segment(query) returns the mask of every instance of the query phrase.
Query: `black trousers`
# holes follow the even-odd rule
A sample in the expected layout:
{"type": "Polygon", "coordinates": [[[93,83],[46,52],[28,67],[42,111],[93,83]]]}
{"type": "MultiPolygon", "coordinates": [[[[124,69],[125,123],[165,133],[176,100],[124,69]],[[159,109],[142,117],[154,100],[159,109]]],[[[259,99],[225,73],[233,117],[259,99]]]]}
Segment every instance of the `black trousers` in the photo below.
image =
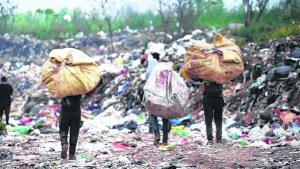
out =
{"type": "Polygon", "coordinates": [[[78,137],[79,133],[81,118],[81,111],[80,107],[72,109],[70,109],[64,108],[62,105],[62,110],[60,114],[59,127],[59,132],[61,141],[61,145],[66,144],[68,144],[68,140],[67,142],[68,136],[69,131],[70,129],[69,148],[69,154],[75,154],[78,137]]]}
{"type": "Polygon", "coordinates": [[[10,105],[1,105],[0,108],[0,119],[1,117],[0,121],[2,121],[3,113],[5,113],[6,119],[6,124],[9,125],[9,117],[10,109],[10,105]]]}
{"type": "Polygon", "coordinates": [[[213,139],[212,130],[212,121],[214,118],[214,120],[216,127],[216,138],[217,140],[221,140],[222,138],[222,117],[224,102],[223,97],[219,96],[213,96],[205,95],[203,98],[203,104],[205,116],[206,130],[207,138],[208,140],[212,140],[213,139]]]}

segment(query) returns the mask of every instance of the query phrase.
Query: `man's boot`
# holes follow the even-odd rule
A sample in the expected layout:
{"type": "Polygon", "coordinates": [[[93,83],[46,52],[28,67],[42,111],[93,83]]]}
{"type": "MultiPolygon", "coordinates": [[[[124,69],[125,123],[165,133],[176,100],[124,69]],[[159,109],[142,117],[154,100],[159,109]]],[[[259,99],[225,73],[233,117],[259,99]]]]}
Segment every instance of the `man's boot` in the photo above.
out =
{"type": "Polygon", "coordinates": [[[65,145],[62,145],[61,157],[62,159],[66,159],[67,158],[68,144],[63,144],[65,145]]]}
{"type": "Polygon", "coordinates": [[[76,160],[76,158],[75,154],[69,154],[69,160],[76,160]]]}
{"type": "Polygon", "coordinates": [[[166,145],[168,144],[168,133],[163,133],[163,144],[166,145]]]}
{"type": "Polygon", "coordinates": [[[216,142],[218,143],[222,143],[222,125],[218,125],[217,127],[216,125],[216,142]]]}
{"type": "Polygon", "coordinates": [[[206,123],[206,129],[207,139],[209,140],[213,140],[212,131],[212,126],[211,125],[207,125],[206,123]]]}
{"type": "Polygon", "coordinates": [[[154,145],[158,145],[158,144],[160,141],[160,133],[161,132],[158,131],[154,132],[154,145]]]}
{"type": "Polygon", "coordinates": [[[60,133],[61,147],[62,145],[61,157],[62,159],[66,159],[67,157],[68,146],[67,137],[67,133],[65,132],[60,132],[59,135],[60,133]]]}
{"type": "Polygon", "coordinates": [[[170,132],[172,128],[171,122],[169,120],[168,122],[168,132],[170,132]]]}
{"type": "Polygon", "coordinates": [[[167,145],[168,143],[168,134],[171,130],[171,124],[169,120],[168,119],[167,124],[164,124],[163,129],[163,144],[167,145]]]}

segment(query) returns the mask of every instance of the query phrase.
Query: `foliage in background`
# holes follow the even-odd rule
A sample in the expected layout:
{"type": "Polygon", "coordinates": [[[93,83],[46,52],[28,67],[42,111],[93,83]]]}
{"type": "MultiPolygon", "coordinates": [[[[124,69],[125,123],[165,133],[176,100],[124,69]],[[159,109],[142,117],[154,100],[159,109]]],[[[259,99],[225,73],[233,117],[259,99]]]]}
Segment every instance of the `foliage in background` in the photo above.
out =
{"type": "Polygon", "coordinates": [[[270,40],[275,38],[277,39],[289,36],[300,33],[299,25],[300,23],[300,18],[296,17],[292,18],[290,13],[290,9],[286,8],[283,8],[283,6],[279,6],[265,12],[267,13],[262,17],[260,21],[256,23],[251,25],[247,28],[242,29],[233,31],[232,34],[238,37],[240,37],[239,41],[241,46],[242,45],[248,42],[255,42],[257,43],[270,40]]]}
{"type": "Polygon", "coordinates": [[[14,16],[13,18],[14,13],[17,8],[17,5],[13,3],[9,0],[6,0],[6,2],[0,2],[0,34],[5,32],[10,31],[11,27],[12,26],[9,26],[7,22],[11,17],[12,22],[14,22],[14,16]]]}
{"type": "Polygon", "coordinates": [[[279,39],[287,36],[291,36],[297,34],[299,35],[300,33],[300,24],[295,24],[291,25],[285,25],[277,28],[269,33],[265,34],[264,38],[262,39],[264,40],[275,39],[279,39]]]}
{"type": "Polygon", "coordinates": [[[206,26],[204,27],[214,26],[218,28],[226,27],[230,24],[228,23],[243,23],[244,15],[243,8],[240,7],[240,8],[233,10],[229,11],[225,9],[224,8],[222,5],[217,5],[210,9],[199,17],[198,18],[196,22],[197,22],[197,26],[206,26]]]}
{"type": "MultiPolygon", "coordinates": [[[[99,14],[100,10],[96,10],[91,13],[86,13],[78,9],[71,10],[65,9],[55,13],[52,9],[40,10],[19,14],[14,14],[13,10],[14,5],[7,9],[12,9],[8,15],[5,11],[1,13],[0,22],[6,29],[2,28],[0,33],[28,34],[32,34],[42,39],[52,39],[69,38],[80,32],[86,34],[95,33],[99,31],[109,32],[109,27],[104,19],[99,14]],[[5,26],[3,24],[5,20],[5,26]]],[[[291,35],[299,32],[300,14],[300,10],[296,10],[300,6],[300,2],[296,0],[281,0],[280,4],[270,9],[265,10],[261,18],[258,22],[254,22],[247,28],[232,31],[233,35],[240,37],[238,41],[242,44],[251,41],[256,42],[265,41],[274,38],[279,38],[291,35]]],[[[230,23],[244,23],[245,19],[245,9],[243,5],[238,8],[227,11],[224,7],[223,1],[212,1],[215,2],[200,13],[193,19],[194,23],[193,28],[203,28],[213,26],[217,28],[227,28],[230,23]]],[[[152,21],[156,31],[162,31],[162,21],[161,17],[157,11],[147,11],[144,13],[137,13],[132,9],[128,9],[121,13],[118,17],[113,17],[111,27],[114,32],[127,26],[133,29],[142,29],[149,28],[152,21]]],[[[169,34],[177,30],[178,30],[178,16],[175,9],[174,14],[167,27],[169,34]]],[[[204,0],[193,0],[196,2],[207,2],[204,0]]],[[[259,14],[259,11],[253,11],[256,16],[259,14]]]]}

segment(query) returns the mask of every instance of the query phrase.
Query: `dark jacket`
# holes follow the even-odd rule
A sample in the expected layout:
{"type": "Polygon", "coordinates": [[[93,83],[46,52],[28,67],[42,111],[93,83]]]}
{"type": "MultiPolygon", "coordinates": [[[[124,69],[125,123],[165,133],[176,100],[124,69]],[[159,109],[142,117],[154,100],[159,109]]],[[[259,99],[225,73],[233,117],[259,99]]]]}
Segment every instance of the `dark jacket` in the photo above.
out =
{"type": "Polygon", "coordinates": [[[0,84],[0,105],[7,106],[9,106],[11,103],[11,98],[13,91],[13,89],[11,85],[9,84],[0,84]]]}
{"type": "Polygon", "coordinates": [[[68,96],[63,98],[61,103],[62,107],[62,108],[69,109],[71,110],[80,108],[82,99],[81,96],[82,95],[79,95],[75,96],[68,96]]]}
{"type": "Polygon", "coordinates": [[[210,83],[204,82],[204,88],[203,95],[206,96],[222,96],[222,90],[223,92],[222,84],[218,84],[215,82],[208,82],[210,83]]]}

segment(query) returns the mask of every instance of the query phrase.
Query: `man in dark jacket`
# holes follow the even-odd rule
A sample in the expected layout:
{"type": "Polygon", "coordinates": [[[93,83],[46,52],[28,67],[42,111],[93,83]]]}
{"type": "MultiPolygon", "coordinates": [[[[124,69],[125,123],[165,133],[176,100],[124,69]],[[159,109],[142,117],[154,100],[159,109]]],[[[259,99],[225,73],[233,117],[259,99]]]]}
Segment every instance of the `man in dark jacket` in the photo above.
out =
{"type": "MultiPolygon", "coordinates": [[[[66,160],[67,156],[67,152],[69,149],[69,159],[72,160],[76,160],[76,156],[75,156],[77,141],[78,139],[81,122],[81,106],[82,98],[81,94],[76,96],[68,96],[63,98],[61,104],[61,110],[59,122],[59,133],[61,141],[62,150],[61,153],[61,158],[66,160]],[[68,143],[68,137],[69,129],[70,127],[70,131],[69,146],[68,143]]],[[[103,84],[103,80],[101,79],[97,86],[91,91],[90,92],[85,94],[86,97],[89,97],[93,95],[99,87],[103,84]]]]}
{"type": "Polygon", "coordinates": [[[67,152],[69,147],[69,158],[70,160],[74,160],[76,159],[75,154],[76,148],[79,132],[81,120],[81,99],[82,101],[81,95],[76,95],[78,96],[68,96],[63,98],[61,104],[61,110],[59,122],[59,133],[61,141],[62,150],[61,152],[61,156],[62,160],[67,158],[67,152]],[[68,143],[68,135],[69,129],[70,127],[70,131],[69,146],[68,143]]]}
{"type": "Polygon", "coordinates": [[[5,76],[4,75],[1,79],[0,90],[0,117],[2,122],[2,117],[4,112],[5,113],[6,119],[6,124],[9,125],[9,117],[11,102],[11,97],[13,93],[13,89],[11,85],[7,83],[7,80],[5,76]]]}
{"type": "Polygon", "coordinates": [[[224,102],[222,94],[222,85],[214,82],[204,82],[203,80],[204,85],[203,96],[203,103],[205,118],[206,130],[208,142],[208,144],[213,144],[212,125],[213,118],[216,126],[216,142],[218,143],[222,143],[222,117],[224,102]]]}

